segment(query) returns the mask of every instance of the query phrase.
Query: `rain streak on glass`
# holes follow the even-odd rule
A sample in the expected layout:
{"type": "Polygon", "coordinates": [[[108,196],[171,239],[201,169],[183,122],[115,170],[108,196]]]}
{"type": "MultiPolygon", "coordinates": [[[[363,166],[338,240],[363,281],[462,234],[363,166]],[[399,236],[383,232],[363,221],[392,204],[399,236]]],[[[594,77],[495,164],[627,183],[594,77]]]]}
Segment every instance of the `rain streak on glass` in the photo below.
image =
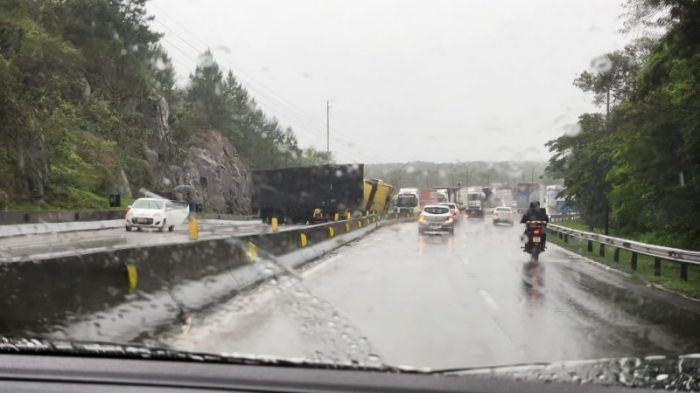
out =
{"type": "Polygon", "coordinates": [[[700,339],[700,120],[700,38],[698,1],[648,0],[572,0],[564,2],[418,2],[283,1],[189,2],[181,0],[35,1],[13,0],[0,5],[0,281],[0,349],[44,350],[55,339],[62,351],[86,351],[99,357],[124,352],[121,343],[147,358],[154,347],[195,352],[182,358],[206,364],[209,354],[245,357],[246,363],[279,362],[307,367],[369,368],[375,371],[430,371],[434,374],[477,374],[547,383],[605,384],[683,391],[698,390],[700,339]]]}

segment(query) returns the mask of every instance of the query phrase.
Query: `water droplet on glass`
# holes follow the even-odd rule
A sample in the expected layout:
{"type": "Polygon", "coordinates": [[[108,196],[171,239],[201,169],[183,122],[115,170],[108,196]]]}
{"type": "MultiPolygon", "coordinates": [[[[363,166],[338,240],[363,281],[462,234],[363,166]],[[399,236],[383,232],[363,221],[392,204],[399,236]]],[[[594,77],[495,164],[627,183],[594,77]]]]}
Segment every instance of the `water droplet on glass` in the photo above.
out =
{"type": "Polygon", "coordinates": [[[570,137],[574,137],[581,133],[581,127],[579,123],[574,123],[572,124],[568,124],[564,126],[563,125],[564,134],[565,136],[570,137]]]}
{"type": "Polygon", "coordinates": [[[370,353],[369,355],[368,353],[366,360],[368,364],[375,365],[380,365],[383,363],[381,357],[378,355],[374,353],[370,353]]]}
{"type": "Polygon", "coordinates": [[[602,74],[606,73],[612,69],[612,62],[607,55],[603,55],[592,60],[590,64],[592,69],[598,73],[602,74]]]}

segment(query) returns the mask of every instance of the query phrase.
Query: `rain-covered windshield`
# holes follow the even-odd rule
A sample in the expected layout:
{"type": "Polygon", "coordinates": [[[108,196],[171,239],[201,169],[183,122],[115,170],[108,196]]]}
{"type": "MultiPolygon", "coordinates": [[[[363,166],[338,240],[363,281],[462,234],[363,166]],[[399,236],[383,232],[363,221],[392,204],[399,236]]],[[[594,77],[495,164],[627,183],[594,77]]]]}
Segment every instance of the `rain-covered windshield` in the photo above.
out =
{"type": "MultiPolygon", "coordinates": [[[[326,364],[415,366],[435,369],[621,358],[624,365],[700,352],[700,17],[700,2],[687,0],[449,1],[250,0],[224,1],[148,0],[0,0],[0,336],[125,343],[190,351],[303,359],[326,364]]],[[[668,380],[668,388],[688,389],[685,385],[668,380]]],[[[619,372],[617,379],[629,384],[629,375],[619,372]]]]}

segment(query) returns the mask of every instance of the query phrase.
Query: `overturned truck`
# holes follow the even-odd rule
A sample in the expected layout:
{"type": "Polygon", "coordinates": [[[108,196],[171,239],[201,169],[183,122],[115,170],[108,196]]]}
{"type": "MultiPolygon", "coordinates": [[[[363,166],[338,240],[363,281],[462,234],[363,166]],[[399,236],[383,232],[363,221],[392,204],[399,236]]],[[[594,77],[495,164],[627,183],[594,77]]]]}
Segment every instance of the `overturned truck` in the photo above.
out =
{"type": "Polygon", "coordinates": [[[347,214],[360,214],[368,212],[384,212],[388,208],[392,187],[377,179],[364,180],[364,164],[330,164],[323,165],[252,171],[252,206],[263,221],[269,223],[273,217],[284,223],[300,223],[326,221],[332,219],[337,215],[344,218],[347,214]]]}

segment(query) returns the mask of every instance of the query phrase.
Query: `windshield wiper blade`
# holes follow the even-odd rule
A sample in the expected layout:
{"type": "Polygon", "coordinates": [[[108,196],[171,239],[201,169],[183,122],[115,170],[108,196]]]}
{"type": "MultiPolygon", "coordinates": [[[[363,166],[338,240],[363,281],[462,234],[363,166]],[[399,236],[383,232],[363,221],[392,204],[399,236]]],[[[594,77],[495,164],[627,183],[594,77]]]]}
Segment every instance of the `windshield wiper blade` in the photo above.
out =
{"type": "Polygon", "coordinates": [[[426,371],[407,367],[397,367],[385,365],[370,365],[357,362],[339,363],[331,363],[319,362],[301,358],[285,358],[269,356],[234,354],[217,354],[193,352],[131,344],[118,344],[106,342],[61,340],[30,337],[0,336],[0,354],[23,354],[117,358],[127,359],[181,361],[246,365],[253,365],[348,370],[405,373],[426,373],[426,371]]]}
{"type": "Polygon", "coordinates": [[[554,363],[548,362],[533,362],[531,363],[518,363],[498,365],[486,366],[460,367],[451,368],[433,369],[428,372],[430,374],[442,375],[443,374],[458,374],[476,372],[476,373],[487,372],[505,369],[527,367],[537,368],[550,366],[554,363]]]}

